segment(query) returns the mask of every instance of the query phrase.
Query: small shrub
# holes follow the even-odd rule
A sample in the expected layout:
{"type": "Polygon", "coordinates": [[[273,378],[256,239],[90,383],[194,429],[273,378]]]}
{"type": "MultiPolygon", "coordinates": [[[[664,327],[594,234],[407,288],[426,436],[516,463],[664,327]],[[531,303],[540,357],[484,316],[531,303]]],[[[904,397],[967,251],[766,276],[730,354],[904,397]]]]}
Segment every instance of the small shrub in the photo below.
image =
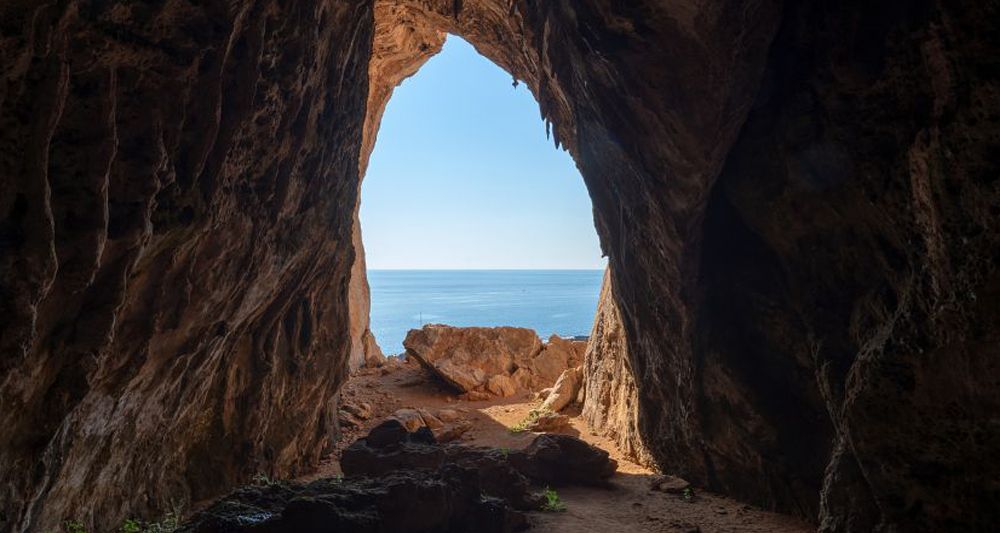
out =
{"type": "Polygon", "coordinates": [[[510,429],[511,433],[521,433],[527,431],[530,426],[539,418],[553,413],[551,410],[542,408],[537,408],[531,410],[525,418],[510,429]]]}
{"type": "Polygon", "coordinates": [[[693,489],[688,487],[683,490],[681,496],[683,501],[688,502],[692,502],[695,495],[693,489]]]}
{"type": "Polygon", "coordinates": [[[134,519],[127,519],[123,524],[120,529],[121,533],[143,533],[143,529],[141,523],[134,519]]]}
{"type": "Polygon", "coordinates": [[[547,486],[543,493],[546,501],[542,504],[542,510],[548,512],[561,512],[566,511],[566,507],[555,490],[548,487],[547,486]]]}

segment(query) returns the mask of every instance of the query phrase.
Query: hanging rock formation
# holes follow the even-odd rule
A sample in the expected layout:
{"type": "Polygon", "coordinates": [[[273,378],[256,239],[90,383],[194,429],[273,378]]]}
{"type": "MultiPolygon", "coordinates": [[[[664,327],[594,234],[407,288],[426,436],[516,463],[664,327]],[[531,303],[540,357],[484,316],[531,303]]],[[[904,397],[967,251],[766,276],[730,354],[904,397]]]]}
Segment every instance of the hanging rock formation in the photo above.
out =
{"type": "MultiPolygon", "coordinates": [[[[457,33],[531,89],[556,143],[571,151],[589,188],[626,344],[597,340],[614,359],[587,368],[626,368],[634,378],[637,432],[656,465],[702,486],[818,521],[824,531],[967,531],[993,528],[1000,491],[999,369],[1000,231],[997,2],[962,0],[859,2],[706,1],[346,0],[0,2],[0,424],[0,518],[6,531],[50,531],[71,517],[96,530],[114,529],[126,515],[154,517],[172,505],[212,497],[259,471],[283,477],[312,465],[334,435],[335,397],[351,353],[351,286],[359,182],[390,90],[439,49],[444,32],[457,33]]],[[[612,395],[607,413],[622,412],[627,387],[612,395]]]]}

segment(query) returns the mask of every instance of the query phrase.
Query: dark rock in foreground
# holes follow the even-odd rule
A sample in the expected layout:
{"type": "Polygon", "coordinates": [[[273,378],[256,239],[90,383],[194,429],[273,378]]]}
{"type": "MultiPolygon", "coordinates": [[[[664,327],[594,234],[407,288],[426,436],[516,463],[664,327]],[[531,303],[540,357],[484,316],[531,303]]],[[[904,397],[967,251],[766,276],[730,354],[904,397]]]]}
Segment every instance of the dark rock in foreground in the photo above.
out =
{"type": "Polygon", "coordinates": [[[428,428],[409,433],[399,421],[390,419],[350,446],[342,456],[343,479],[325,479],[306,484],[275,484],[263,487],[244,487],[191,519],[180,531],[188,533],[339,532],[507,532],[525,529],[529,525],[523,512],[540,508],[543,499],[531,490],[531,481],[552,485],[582,484],[604,485],[618,466],[607,453],[576,438],[563,435],[540,435],[523,451],[437,443],[428,428]]]}
{"type": "Polygon", "coordinates": [[[500,533],[522,530],[527,527],[526,517],[499,499],[481,496],[477,477],[474,471],[455,465],[448,465],[435,472],[411,470],[394,472],[383,477],[339,480],[333,478],[320,480],[307,484],[276,484],[264,487],[248,487],[241,489],[196,516],[178,531],[189,533],[266,533],[270,532],[323,533],[334,531],[340,533],[363,532],[456,532],[477,531],[500,533]]]}

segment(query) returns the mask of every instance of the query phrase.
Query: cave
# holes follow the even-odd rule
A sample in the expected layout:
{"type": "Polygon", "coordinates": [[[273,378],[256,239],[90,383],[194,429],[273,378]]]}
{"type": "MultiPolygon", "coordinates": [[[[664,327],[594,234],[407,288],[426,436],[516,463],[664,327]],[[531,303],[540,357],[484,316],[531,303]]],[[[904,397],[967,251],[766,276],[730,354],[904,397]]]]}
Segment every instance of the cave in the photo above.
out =
{"type": "Polygon", "coordinates": [[[155,515],[176,506],[211,500],[259,472],[287,478],[310,470],[336,439],[336,392],[364,346],[367,312],[357,214],[359,185],[392,89],[438,51],[447,33],[458,35],[532,91],[557,143],[572,154],[588,188],[609,273],[598,316],[601,367],[615,377],[593,385],[615,389],[610,403],[588,406],[588,418],[655,467],[741,501],[804,517],[825,532],[906,531],[990,531],[1000,509],[1000,358],[1000,179],[999,4],[993,1],[823,2],[443,0],[65,1],[40,3],[1,0],[0,5],[0,420],[0,530],[55,531],[70,516],[101,532],[136,514],[155,515]]]}

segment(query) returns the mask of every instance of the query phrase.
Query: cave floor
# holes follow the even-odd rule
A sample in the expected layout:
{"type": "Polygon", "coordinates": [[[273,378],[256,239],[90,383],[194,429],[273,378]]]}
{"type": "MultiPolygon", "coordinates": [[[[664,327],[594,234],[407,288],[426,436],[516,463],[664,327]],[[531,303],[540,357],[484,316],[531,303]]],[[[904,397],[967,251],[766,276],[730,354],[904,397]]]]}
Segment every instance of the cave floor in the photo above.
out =
{"type": "MultiPolygon", "coordinates": [[[[571,416],[571,426],[565,431],[609,452],[620,465],[609,489],[574,487],[559,488],[558,494],[567,507],[565,512],[531,514],[532,527],[536,531],[577,533],[586,532],[617,533],[648,532],[804,533],[814,531],[813,527],[796,518],[769,512],[717,495],[698,490],[689,501],[680,495],[651,490],[649,486],[656,473],[626,459],[610,440],[592,433],[573,407],[562,412],[571,416]]],[[[364,405],[371,413],[355,427],[345,428],[343,436],[334,452],[324,460],[318,471],[299,479],[306,481],[340,474],[339,457],[343,449],[400,408],[420,408],[432,411],[451,409],[460,412],[469,427],[460,440],[467,444],[515,449],[527,446],[536,434],[530,432],[514,433],[509,429],[522,420],[539,403],[528,398],[511,398],[487,401],[461,401],[445,386],[414,362],[404,362],[377,369],[361,369],[351,377],[342,389],[342,405],[364,405]]]]}

